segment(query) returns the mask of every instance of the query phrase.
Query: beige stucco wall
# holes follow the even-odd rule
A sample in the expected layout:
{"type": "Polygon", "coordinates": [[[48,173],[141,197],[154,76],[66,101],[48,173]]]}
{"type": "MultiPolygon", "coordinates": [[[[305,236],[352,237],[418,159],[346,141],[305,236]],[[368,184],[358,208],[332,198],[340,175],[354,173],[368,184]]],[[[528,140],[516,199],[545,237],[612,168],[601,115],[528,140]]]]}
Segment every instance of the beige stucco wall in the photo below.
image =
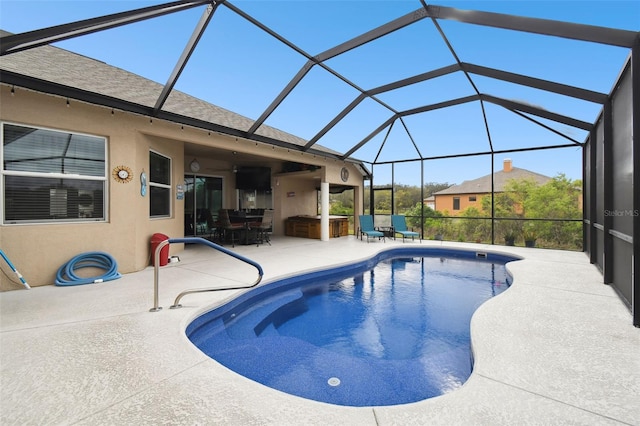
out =
{"type": "MultiPolygon", "coordinates": [[[[68,108],[65,99],[17,89],[15,95],[11,96],[7,87],[2,85],[0,95],[0,119],[3,121],[57,130],[83,133],[107,137],[107,162],[109,171],[120,164],[129,167],[133,172],[133,179],[128,183],[118,183],[109,174],[107,186],[108,197],[105,206],[107,222],[5,225],[0,227],[0,246],[31,286],[54,284],[57,269],[74,256],[89,251],[105,251],[117,259],[119,271],[124,273],[142,269],[149,264],[149,239],[154,232],[160,232],[170,235],[182,235],[182,210],[173,196],[172,219],[149,220],[149,199],[140,195],[140,172],[149,170],[149,148],[172,158],[172,177],[174,181],[183,180],[183,150],[182,143],[141,133],[141,129],[150,122],[146,118],[98,107],[71,101],[68,108]]],[[[15,277],[11,280],[2,274],[0,278],[0,290],[16,288],[15,277]]],[[[181,247],[171,247],[179,251],[181,247]]]]}
{"type": "Polygon", "coordinates": [[[279,234],[284,234],[284,221],[287,217],[302,215],[316,215],[318,208],[318,194],[316,189],[320,184],[320,179],[307,178],[303,172],[298,172],[276,177],[276,185],[274,191],[274,212],[279,210],[280,214],[274,222],[274,233],[279,234]]]}
{"type": "MultiPolygon", "coordinates": [[[[329,183],[362,186],[362,177],[355,167],[347,163],[217,134],[137,115],[81,103],[71,100],[68,107],[65,99],[16,88],[16,93],[12,97],[9,86],[0,85],[0,120],[13,123],[106,137],[108,146],[107,163],[109,172],[116,166],[128,166],[133,172],[133,179],[128,183],[118,183],[109,173],[106,204],[107,221],[99,223],[79,223],[0,225],[0,246],[31,286],[54,284],[57,269],[74,256],[89,251],[105,251],[117,259],[119,272],[124,273],[142,270],[150,264],[150,238],[155,233],[162,233],[174,238],[184,237],[184,201],[176,198],[176,185],[184,183],[184,173],[193,157],[184,158],[184,143],[188,142],[228,150],[264,156],[264,165],[272,168],[272,179],[274,210],[274,234],[284,235],[284,218],[301,214],[316,214],[317,189],[323,179],[329,183]],[[149,170],[149,150],[153,150],[172,159],[172,217],[165,219],[149,219],[149,197],[140,195],[140,173],[149,170]],[[313,174],[280,174],[280,161],[293,161],[320,166],[313,174]],[[341,167],[348,167],[350,176],[347,182],[341,182],[340,173],[341,167]]],[[[229,170],[234,163],[222,160],[215,155],[205,156],[197,158],[204,169],[221,170],[211,174],[224,177],[224,208],[236,208],[235,177],[229,170]]],[[[5,273],[0,275],[0,290],[18,289],[21,285],[5,263],[1,262],[0,267],[5,273]]],[[[175,254],[183,249],[182,245],[171,245],[171,253],[175,254]]],[[[356,190],[356,205],[361,205],[361,188],[356,190]]]]}

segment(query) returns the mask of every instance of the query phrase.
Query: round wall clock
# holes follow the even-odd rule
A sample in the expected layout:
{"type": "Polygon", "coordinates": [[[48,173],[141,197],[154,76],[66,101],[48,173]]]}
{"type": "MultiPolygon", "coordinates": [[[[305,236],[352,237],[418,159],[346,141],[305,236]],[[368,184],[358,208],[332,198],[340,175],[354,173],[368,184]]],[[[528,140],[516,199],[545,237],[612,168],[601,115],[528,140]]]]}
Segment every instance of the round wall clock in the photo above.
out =
{"type": "Polygon", "coordinates": [[[131,181],[133,176],[132,177],[132,172],[130,168],[126,166],[122,165],[121,166],[117,166],[112,170],[112,175],[115,180],[120,183],[127,183],[131,181]]]}
{"type": "Polygon", "coordinates": [[[347,182],[349,178],[349,171],[347,168],[343,167],[340,172],[340,176],[342,181],[345,182],[347,182]]]}
{"type": "Polygon", "coordinates": [[[193,160],[192,160],[190,164],[190,168],[193,173],[197,173],[200,169],[200,165],[198,161],[195,159],[193,160]]]}

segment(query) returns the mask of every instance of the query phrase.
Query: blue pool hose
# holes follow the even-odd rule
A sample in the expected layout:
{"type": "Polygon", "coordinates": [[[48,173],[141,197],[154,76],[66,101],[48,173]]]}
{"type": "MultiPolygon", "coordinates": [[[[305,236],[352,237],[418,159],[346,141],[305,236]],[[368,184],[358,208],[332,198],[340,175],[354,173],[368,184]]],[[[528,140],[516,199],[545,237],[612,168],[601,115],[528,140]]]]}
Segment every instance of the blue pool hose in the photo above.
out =
{"type": "Polygon", "coordinates": [[[100,283],[106,281],[118,279],[122,276],[117,270],[117,261],[110,255],[103,252],[86,252],[76,256],[60,267],[57,272],[55,284],[59,286],[67,286],[96,283],[100,283]],[[106,271],[104,274],[93,277],[79,277],[73,271],[87,267],[98,268],[106,271]]]}

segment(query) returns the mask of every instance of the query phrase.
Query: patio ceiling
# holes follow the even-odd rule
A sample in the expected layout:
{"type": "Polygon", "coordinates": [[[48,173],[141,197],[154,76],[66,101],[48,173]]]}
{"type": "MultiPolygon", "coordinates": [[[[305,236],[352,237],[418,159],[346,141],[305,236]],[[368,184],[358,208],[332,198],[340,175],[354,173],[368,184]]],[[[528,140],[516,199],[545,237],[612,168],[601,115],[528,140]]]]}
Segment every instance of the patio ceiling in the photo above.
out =
{"type": "MultiPolygon", "coordinates": [[[[9,55],[52,43],[72,51],[71,38],[84,37],[120,39],[124,27],[143,31],[142,21],[162,20],[164,26],[178,29],[167,48],[175,58],[171,64],[162,63],[158,71],[128,70],[159,82],[164,71],[164,84],[152,107],[119,100],[104,95],[3,72],[2,81],[94,103],[268,143],[292,147],[290,143],[260,133],[261,127],[270,126],[304,138],[294,149],[316,152],[319,145],[338,158],[374,164],[485,153],[495,153],[561,146],[580,146],[590,131],[630,51],[640,34],[636,31],[431,5],[422,1],[366,5],[384,8],[388,21],[370,20],[358,10],[352,10],[353,29],[342,30],[297,19],[305,6],[288,2],[242,3],[242,8],[233,2],[200,0],[171,2],[1,37],[0,55],[9,55]],[[243,115],[251,119],[250,128],[235,129],[173,113],[165,107],[177,90],[243,115]],[[579,73],[599,73],[599,86],[587,87],[579,73]],[[566,82],[566,71],[557,54],[575,65],[571,80],[566,82]],[[240,82],[233,95],[222,96],[221,85],[240,82]],[[306,26],[322,29],[314,41],[304,35],[306,26]],[[325,45],[334,39],[363,28],[368,28],[341,42],[325,45]],[[273,8],[278,6],[289,19],[273,19],[273,8]],[[247,45],[233,41],[251,38],[248,51],[247,45]],[[233,98],[245,101],[242,108],[233,98]]],[[[91,57],[100,58],[97,49],[91,57]]]]}

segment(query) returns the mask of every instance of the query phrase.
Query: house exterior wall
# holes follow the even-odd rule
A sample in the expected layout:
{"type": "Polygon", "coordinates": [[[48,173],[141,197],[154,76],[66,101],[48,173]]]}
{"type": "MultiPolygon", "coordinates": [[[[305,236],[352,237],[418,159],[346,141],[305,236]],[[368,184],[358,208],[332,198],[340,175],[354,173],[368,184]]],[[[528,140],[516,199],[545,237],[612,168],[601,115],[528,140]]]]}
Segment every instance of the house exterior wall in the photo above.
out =
{"type": "Polygon", "coordinates": [[[441,212],[447,211],[450,216],[458,216],[462,211],[471,206],[481,209],[481,201],[482,197],[489,194],[481,193],[476,194],[452,194],[434,195],[435,199],[435,210],[441,212]],[[456,197],[460,198],[460,206],[459,210],[454,210],[454,198],[456,197]],[[476,201],[469,201],[469,197],[476,197],[476,201]]]}
{"type": "MultiPolygon", "coordinates": [[[[183,209],[172,196],[172,217],[168,219],[149,220],[149,199],[140,195],[140,173],[144,170],[149,170],[149,149],[155,150],[172,159],[172,182],[183,181],[182,143],[155,136],[141,133],[139,128],[149,120],[138,116],[116,112],[112,115],[110,110],[71,101],[67,108],[66,99],[20,90],[12,97],[8,88],[2,85],[0,101],[0,119],[4,122],[100,136],[107,139],[107,196],[105,204],[106,222],[91,222],[40,224],[21,224],[0,226],[0,245],[31,286],[54,284],[57,269],[76,255],[89,251],[105,251],[117,260],[120,273],[141,270],[149,264],[149,241],[152,234],[156,232],[172,235],[182,235],[183,209]],[[118,165],[125,165],[133,171],[133,179],[128,183],[118,183],[111,176],[111,170],[118,165]]],[[[15,283],[0,275],[0,290],[15,288],[15,283]]]]}
{"type": "MultiPolygon", "coordinates": [[[[192,159],[184,156],[185,142],[259,155],[265,157],[265,165],[273,166],[274,233],[284,235],[284,218],[299,214],[317,214],[317,188],[323,178],[330,183],[362,186],[361,176],[354,166],[306,154],[288,152],[288,150],[190,128],[141,116],[70,100],[68,108],[66,99],[17,88],[14,95],[10,94],[11,87],[0,85],[0,120],[9,123],[105,137],[107,141],[107,178],[105,208],[106,222],[92,222],[0,225],[0,246],[31,286],[54,285],[57,270],[74,256],[90,251],[103,251],[113,256],[118,264],[118,271],[122,273],[134,272],[146,268],[150,263],[150,238],[155,233],[163,233],[175,239],[184,236],[184,200],[177,198],[177,185],[184,183],[184,173],[192,159]],[[149,217],[149,195],[141,196],[140,174],[143,170],[149,173],[149,153],[150,149],[172,159],[171,218],[153,219],[149,217]],[[283,161],[297,161],[320,166],[318,179],[311,179],[307,176],[277,177],[277,165],[283,161]],[[133,173],[133,179],[127,183],[119,183],[110,175],[113,168],[121,165],[129,167],[133,173]],[[343,166],[349,168],[350,176],[347,182],[340,181],[340,171],[343,166]],[[286,197],[291,192],[295,193],[295,197],[286,197]]],[[[230,171],[215,174],[224,177],[224,208],[236,208],[235,178],[230,171]]],[[[21,285],[5,264],[0,266],[7,274],[0,274],[0,290],[18,289],[21,285]]],[[[213,154],[210,158],[197,158],[204,165],[217,164],[213,154]]],[[[183,245],[171,244],[171,255],[183,250],[183,245]]]]}

